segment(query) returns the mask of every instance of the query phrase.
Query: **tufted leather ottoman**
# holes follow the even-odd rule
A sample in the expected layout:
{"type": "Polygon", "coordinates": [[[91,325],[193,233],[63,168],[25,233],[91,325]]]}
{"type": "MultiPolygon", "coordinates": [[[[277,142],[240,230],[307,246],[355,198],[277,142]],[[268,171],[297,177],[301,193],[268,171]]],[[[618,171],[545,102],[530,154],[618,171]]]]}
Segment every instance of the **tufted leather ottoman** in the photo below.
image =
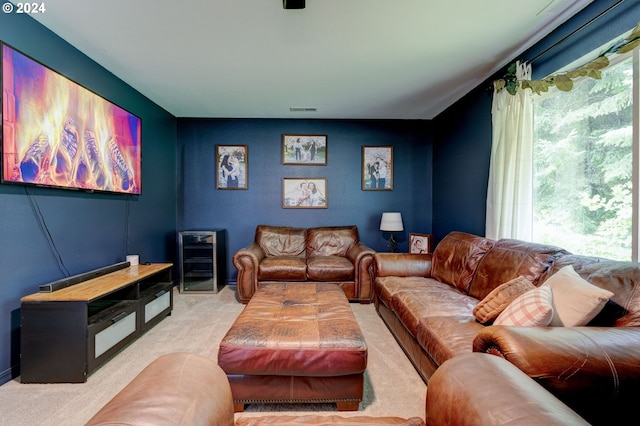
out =
{"type": "Polygon", "coordinates": [[[367,348],[361,331],[342,289],[334,284],[308,283],[270,283],[262,285],[233,324],[221,342],[217,361],[227,375],[231,386],[235,412],[243,411],[245,404],[253,403],[336,402],[339,411],[357,410],[363,396],[364,373],[367,361],[367,348]]]}

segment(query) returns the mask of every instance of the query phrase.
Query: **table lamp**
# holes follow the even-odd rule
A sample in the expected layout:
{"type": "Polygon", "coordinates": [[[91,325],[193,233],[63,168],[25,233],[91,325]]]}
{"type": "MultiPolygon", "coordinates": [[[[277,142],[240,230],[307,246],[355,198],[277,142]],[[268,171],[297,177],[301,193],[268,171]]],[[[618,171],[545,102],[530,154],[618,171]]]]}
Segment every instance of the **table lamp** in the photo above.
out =
{"type": "Polygon", "coordinates": [[[394,232],[401,232],[404,230],[403,227],[402,217],[400,212],[383,212],[380,227],[381,231],[390,233],[390,238],[388,242],[388,248],[390,252],[395,253],[397,250],[397,244],[394,238],[394,232]]]}

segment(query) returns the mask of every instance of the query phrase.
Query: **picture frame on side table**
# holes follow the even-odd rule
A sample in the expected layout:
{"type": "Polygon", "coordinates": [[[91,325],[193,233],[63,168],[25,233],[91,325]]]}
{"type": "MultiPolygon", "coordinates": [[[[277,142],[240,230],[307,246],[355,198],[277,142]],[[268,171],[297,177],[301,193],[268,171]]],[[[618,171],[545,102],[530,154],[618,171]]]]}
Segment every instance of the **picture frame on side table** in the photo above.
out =
{"type": "Polygon", "coordinates": [[[409,233],[409,252],[412,254],[418,254],[433,253],[433,234],[409,233]]]}
{"type": "Polygon", "coordinates": [[[362,183],[362,190],[393,190],[393,146],[362,146],[362,163],[361,167],[362,183]]]}
{"type": "Polygon", "coordinates": [[[216,145],[216,188],[222,190],[244,190],[248,189],[248,145],[216,145]]]}
{"type": "Polygon", "coordinates": [[[282,154],[282,165],[306,165],[327,166],[327,135],[310,135],[282,134],[282,140],[281,144],[282,154]]]}
{"type": "Polygon", "coordinates": [[[327,178],[283,178],[282,208],[328,208],[327,185],[327,178]]]}

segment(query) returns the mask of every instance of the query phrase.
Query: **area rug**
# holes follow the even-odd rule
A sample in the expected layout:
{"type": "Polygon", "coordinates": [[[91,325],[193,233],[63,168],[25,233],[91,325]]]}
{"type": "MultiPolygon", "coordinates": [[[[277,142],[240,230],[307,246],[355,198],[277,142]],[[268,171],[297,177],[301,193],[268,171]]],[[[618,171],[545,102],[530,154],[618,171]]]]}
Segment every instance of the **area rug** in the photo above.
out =
{"type": "MultiPolygon", "coordinates": [[[[218,294],[183,294],[174,289],[174,309],[172,314],[115,356],[89,377],[85,384],[22,384],[18,378],[0,386],[0,425],[82,425],[147,365],[160,355],[173,352],[191,352],[217,359],[218,344],[244,306],[236,300],[235,286],[224,286],[218,294]]],[[[368,349],[368,366],[365,375],[365,388],[363,400],[357,412],[339,412],[340,416],[367,415],[374,416],[423,417],[426,386],[376,312],[374,306],[351,303],[352,308],[364,334],[368,349]]],[[[235,416],[259,416],[276,412],[283,415],[321,413],[338,414],[335,404],[252,404],[246,406],[245,411],[235,416]]]]}

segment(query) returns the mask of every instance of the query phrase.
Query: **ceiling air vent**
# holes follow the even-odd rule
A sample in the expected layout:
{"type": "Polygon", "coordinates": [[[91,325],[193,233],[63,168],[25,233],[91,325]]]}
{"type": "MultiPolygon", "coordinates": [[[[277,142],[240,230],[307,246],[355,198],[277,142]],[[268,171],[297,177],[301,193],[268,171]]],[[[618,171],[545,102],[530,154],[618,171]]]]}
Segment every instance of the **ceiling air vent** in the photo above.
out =
{"type": "Polygon", "coordinates": [[[316,112],[317,110],[317,108],[313,107],[290,107],[290,111],[293,112],[316,112]]]}
{"type": "Polygon", "coordinates": [[[305,7],[305,0],[283,0],[283,8],[286,9],[304,9],[305,7]]]}

